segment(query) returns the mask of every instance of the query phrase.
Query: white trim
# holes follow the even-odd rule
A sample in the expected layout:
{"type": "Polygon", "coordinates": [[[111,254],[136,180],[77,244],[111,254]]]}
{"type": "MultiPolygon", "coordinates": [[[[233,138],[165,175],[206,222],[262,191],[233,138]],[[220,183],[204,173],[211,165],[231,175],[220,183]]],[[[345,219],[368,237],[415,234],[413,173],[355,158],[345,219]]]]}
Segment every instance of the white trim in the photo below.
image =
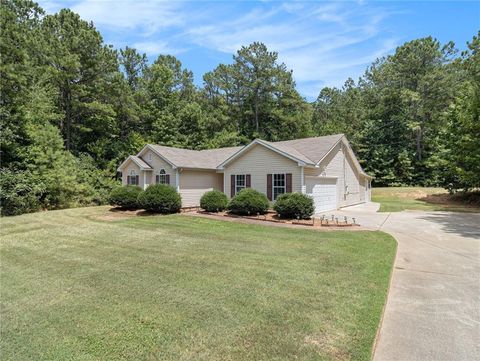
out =
{"type": "Polygon", "coordinates": [[[223,176],[223,193],[226,194],[226,177],[224,172],[222,172],[223,176]]]}
{"type": "Polygon", "coordinates": [[[311,178],[328,179],[338,179],[338,176],[318,176],[306,175],[305,178],[311,178]]]}
{"type": "Polygon", "coordinates": [[[135,158],[134,156],[130,155],[129,155],[125,161],[121,163],[121,164],[117,169],[118,172],[121,172],[123,168],[124,168],[126,164],[129,160],[133,161],[136,165],[140,167],[141,170],[152,170],[154,169],[149,166],[151,168],[146,168],[141,165],[135,158]]]}
{"type": "Polygon", "coordinates": [[[234,192],[235,196],[239,191],[237,193],[238,181],[238,176],[243,176],[244,178],[244,183],[243,188],[241,185],[242,189],[240,189],[240,191],[247,188],[246,183],[247,185],[247,174],[234,174],[235,179],[234,192]]]}
{"type": "MultiPolygon", "coordinates": [[[[321,163],[332,151],[341,141],[343,143],[342,144],[346,145],[347,151],[350,156],[355,164],[356,167],[359,174],[367,178],[373,179],[374,177],[371,176],[365,173],[365,172],[361,166],[347,139],[346,139],[345,135],[342,135],[342,136],[326,153],[315,165],[315,167],[319,167],[321,163]]],[[[344,151],[344,155],[345,157],[345,153],[344,151]]]]}
{"type": "MultiPolygon", "coordinates": [[[[160,168],[155,174],[154,172],[155,178],[155,184],[166,184],[166,180],[167,174],[170,178],[171,174],[166,172],[165,168],[160,168]],[[165,176],[164,181],[163,183],[159,180],[161,180],[160,176],[165,176]],[[157,175],[158,177],[158,183],[157,180],[157,175]],[[162,172],[163,170],[163,174],[162,172]]],[[[170,184],[169,182],[168,185],[170,184]]]]}
{"type": "Polygon", "coordinates": [[[319,167],[320,164],[332,151],[342,140],[344,137],[344,135],[342,135],[342,136],[325,154],[315,165],[317,167],[319,167]]]}
{"type": "Polygon", "coordinates": [[[227,159],[218,166],[217,169],[223,169],[229,163],[243,154],[255,145],[258,144],[263,146],[285,157],[298,163],[299,166],[305,166],[306,164],[305,162],[278,149],[266,143],[259,139],[255,139],[250,143],[242,148],[227,159]]]}
{"type": "Polygon", "coordinates": [[[151,144],[146,144],[137,155],[137,157],[141,157],[139,156],[147,149],[151,150],[151,151],[157,155],[163,160],[169,164],[173,169],[176,169],[177,167],[176,165],[166,158],[156,150],[153,148],[151,144]]]}
{"type": "Polygon", "coordinates": [[[179,170],[178,168],[174,170],[177,172],[175,173],[176,183],[176,188],[177,192],[180,192],[179,177],[180,179],[179,170]]]}
{"type": "MultiPolygon", "coordinates": [[[[283,188],[284,190],[284,192],[279,194],[283,194],[287,193],[287,173],[271,173],[272,175],[272,201],[276,201],[275,192],[275,188],[283,188]],[[283,175],[284,177],[284,186],[275,186],[275,175],[283,175]]],[[[293,184],[293,180],[292,178],[292,182],[293,184]]]]}
{"type": "MultiPolygon", "coordinates": [[[[301,166],[301,193],[304,194],[306,193],[306,186],[305,181],[304,168],[305,167],[301,166]]],[[[292,181],[293,183],[293,180],[292,181]]]]}
{"type": "MultiPolygon", "coordinates": [[[[129,173],[126,177],[127,183],[126,185],[134,185],[139,186],[139,178],[138,178],[138,182],[136,181],[136,177],[140,177],[138,176],[141,174],[137,173],[134,169],[131,169],[129,173]],[[135,183],[132,183],[131,180],[133,178],[135,179],[135,183]]],[[[142,172],[141,170],[138,172],[142,172]]],[[[144,173],[145,175],[145,172],[144,173]]]]}
{"type": "Polygon", "coordinates": [[[146,173],[144,170],[143,174],[144,176],[143,189],[145,190],[147,185],[146,184],[146,173]]]}

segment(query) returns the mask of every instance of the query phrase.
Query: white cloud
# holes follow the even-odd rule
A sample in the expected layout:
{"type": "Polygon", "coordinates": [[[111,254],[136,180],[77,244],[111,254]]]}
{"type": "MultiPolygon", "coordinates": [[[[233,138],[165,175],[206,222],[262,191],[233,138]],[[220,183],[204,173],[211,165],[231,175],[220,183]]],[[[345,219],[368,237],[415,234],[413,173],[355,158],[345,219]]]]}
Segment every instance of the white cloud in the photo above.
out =
{"type": "Polygon", "coordinates": [[[244,15],[240,15],[234,22],[223,19],[204,25],[190,27],[186,34],[190,41],[200,46],[227,53],[233,53],[243,45],[247,45],[254,41],[264,42],[272,50],[278,51],[280,60],[293,70],[294,77],[301,93],[308,97],[316,97],[322,86],[341,86],[348,77],[355,78],[362,74],[366,66],[377,58],[393,50],[397,44],[397,39],[382,34],[383,41],[377,38],[382,32],[382,23],[391,14],[384,9],[377,7],[373,8],[350,3],[286,3],[276,7],[274,11],[263,12],[255,9],[244,15]]]}
{"type": "Polygon", "coordinates": [[[72,7],[73,11],[78,13],[85,19],[93,21],[97,25],[105,25],[113,28],[134,29],[139,28],[145,31],[144,35],[152,35],[158,30],[169,27],[182,25],[185,21],[184,14],[178,11],[177,3],[173,2],[153,1],[109,1],[87,0],[79,3],[72,7]]]}
{"type": "Polygon", "coordinates": [[[141,35],[153,35],[156,31],[174,26],[180,26],[186,22],[185,14],[179,10],[182,4],[171,1],[133,1],[89,0],[73,1],[49,0],[47,1],[39,1],[40,5],[45,9],[47,13],[54,13],[66,7],[79,14],[84,20],[93,21],[96,26],[104,26],[116,29],[126,29],[130,30],[137,29],[141,29],[141,35]]]}
{"type": "Polygon", "coordinates": [[[145,53],[149,55],[157,55],[162,54],[177,55],[182,53],[188,50],[187,48],[179,48],[171,47],[168,42],[156,41],[146,41],[144,42],[137,42],[128,46],[135,48],[141,53],[145,53]]]}
{"type": "MultiPolygon", "coordinates": [[[[177,55],[197,47],[229,54],[234,53],[242,46],[257,41],[264,42],[270,50],[279,52],[279,58],[292,70],[300,92],[307,97],[315,97],[322,86],[341,86],[349,76],[355,78],[362,74],[366,66],[377,58],[393,50],[399,40],[386,32],[386,21],[392,14],[392,7],[377,3],[349,2],[264,2],[252,3],[204,2],[120,1],[81,0],[67,4],[84,19],[93,21],[97,27],[101,28],[107,42],[132,46],[148,55],[169,54],[177,55]]],[[[57,11],[66,4],[50,1],[40,3],[50,12],[57,11]]],[[[199,79],[202,74],[195,74],[199,79]]]]}

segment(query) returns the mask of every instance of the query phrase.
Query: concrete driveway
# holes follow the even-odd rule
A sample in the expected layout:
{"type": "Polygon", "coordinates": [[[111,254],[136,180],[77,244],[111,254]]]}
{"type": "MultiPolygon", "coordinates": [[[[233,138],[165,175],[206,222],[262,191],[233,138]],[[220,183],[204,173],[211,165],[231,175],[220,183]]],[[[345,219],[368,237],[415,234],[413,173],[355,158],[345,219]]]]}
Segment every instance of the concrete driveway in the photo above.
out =
{"type": "Polygon", "coordinates": [[[334,213],[339,216],[356,217],[357,222],[368,228],[388,232],[398,240],[398,251],[394,266],[393,276],[384,316],[373,360],[380,361],[400,360],[405,361],[421,360],[425,361],[480,360],[480,214],[440,212],[407,211],[395,213],[377,213],[378,204],[372,203],[365,205],[353,206],[334,213]]]}

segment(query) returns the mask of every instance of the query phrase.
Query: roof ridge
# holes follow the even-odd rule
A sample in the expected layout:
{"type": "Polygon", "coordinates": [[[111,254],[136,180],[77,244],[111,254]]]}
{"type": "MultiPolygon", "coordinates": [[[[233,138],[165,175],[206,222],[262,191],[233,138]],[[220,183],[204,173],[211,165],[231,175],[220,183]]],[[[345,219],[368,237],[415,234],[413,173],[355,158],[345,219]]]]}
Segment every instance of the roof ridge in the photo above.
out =
{"type": "Polygon", "coordinates": [[[331,137],[336,137],[334,136],[341,137],[346,135],[343,133],[338,133],[336,134],[321,136],[310,137],[291,139],[287,140],[275,141],[271,141],[269,142],[274,144],[277,143],[287,142],[300,141],[310,139],[315,139],[331,137]]]}
{"type": "MultiPolygon", "coordinates": [[[[341,137],[346,135],[343,133],[335,133],[337,134],[326,135],[322,136],[308,137],[292,139],[276,141],[270,141],[260,138],[256,138],[249,142],[250,143],[255,140],[266,142],[270,144],[283,143],[287,142],[300,141],[310,139],[316,139],[330,137],[336,137],[334,136],[341,137]]],[[[182,150],[197,152],[217,150],[235,148],[239,147],[243,147],[248,144],[236,146],[221,147],[217,148],[201,149],[200,150],[169,146],[159,144],[151,143],[147,143],[147,145],[154,146],[169,148],[169,149],[182,150]]]]}

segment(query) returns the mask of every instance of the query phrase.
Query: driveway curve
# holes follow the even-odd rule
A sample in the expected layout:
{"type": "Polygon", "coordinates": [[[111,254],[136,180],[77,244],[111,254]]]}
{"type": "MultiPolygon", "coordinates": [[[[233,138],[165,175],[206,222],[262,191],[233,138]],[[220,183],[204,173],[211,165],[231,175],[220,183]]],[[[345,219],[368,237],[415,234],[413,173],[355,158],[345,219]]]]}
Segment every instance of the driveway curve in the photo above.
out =
{"type": "Polygon", "coordinates": [[[378,204],[371,203],[365,205],[353,206],[334,213],[340,216],[355,217],[358,223],[369,229],[382,230],[394,236],[398,242],[398,249],[385,311],[374,354],[374,361],[429,361],[480,360],[480,214],[468,213],[409,211],[394,213],[377,213],[378,204]]]}

